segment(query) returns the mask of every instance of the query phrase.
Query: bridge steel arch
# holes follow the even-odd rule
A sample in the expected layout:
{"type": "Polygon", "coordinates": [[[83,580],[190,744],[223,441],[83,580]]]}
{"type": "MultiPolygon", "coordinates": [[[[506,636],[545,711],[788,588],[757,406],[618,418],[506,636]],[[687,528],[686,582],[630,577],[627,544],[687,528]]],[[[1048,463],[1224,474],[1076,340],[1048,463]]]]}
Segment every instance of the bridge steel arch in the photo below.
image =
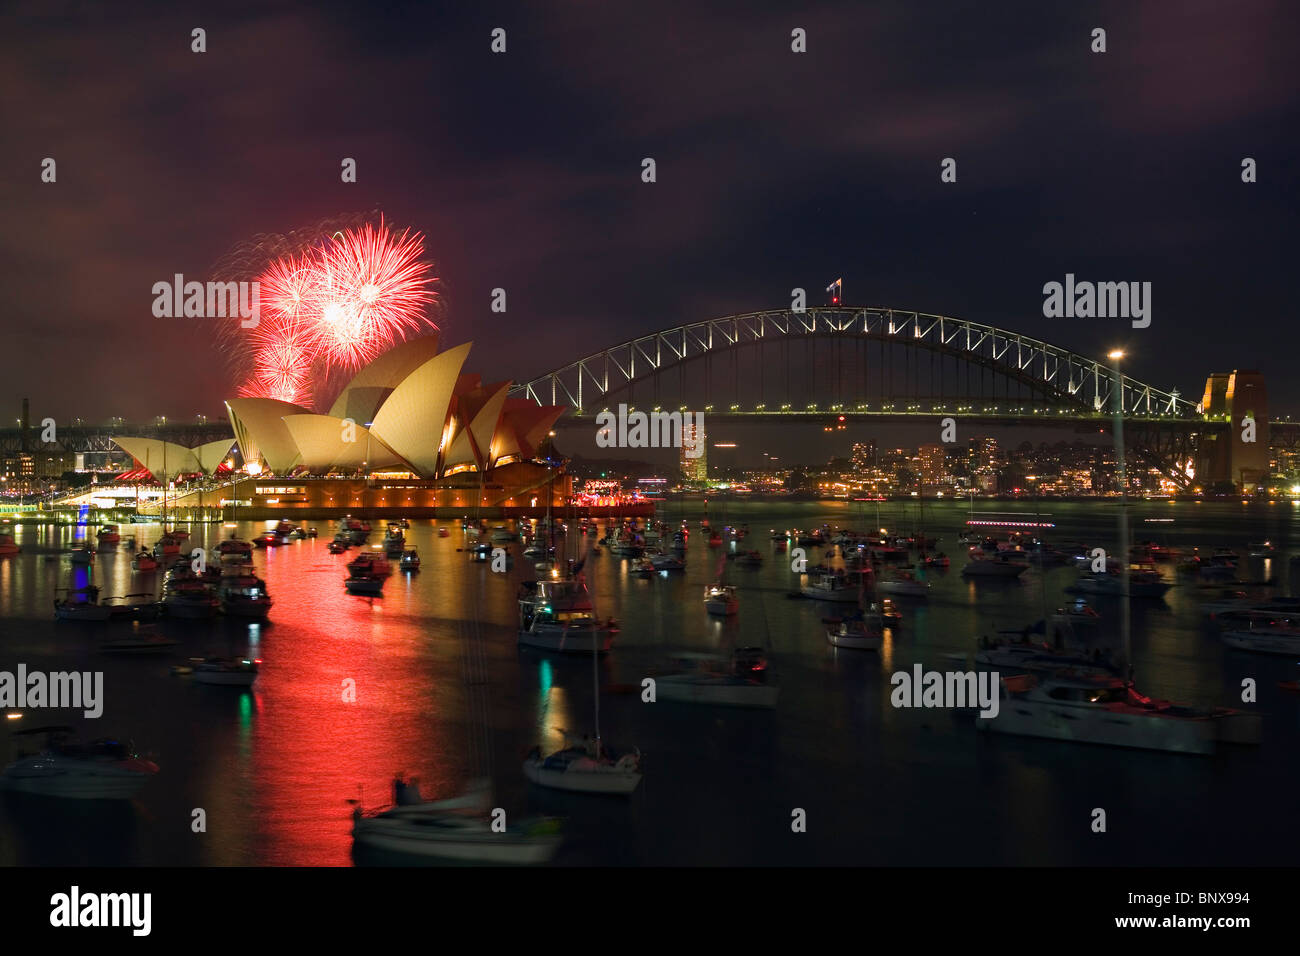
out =
{"type": "MultiPolygon", "coordinates": [[[[576,415],[588,414],[607,393],[653,378],[666,370],[711,353],[767,341],[837,337],[896,343],[950,355],[990,369],[1041,390],[1046,397],[1090,417],[1113,411],[1115,380],[1113,369],[1102,362],[1018,333],[947,316],[887,308],[816,307],[804,311],[778,310],[740,314],[702,321],[639,337],[593,354],[530,381],[512,386],[511,395],[544,404],[568,404],[576,415]]],[[[1153,418],[1200,419],[1199,405],[1125,375],[1121,378],[1124,415],[1153,418]]]]}

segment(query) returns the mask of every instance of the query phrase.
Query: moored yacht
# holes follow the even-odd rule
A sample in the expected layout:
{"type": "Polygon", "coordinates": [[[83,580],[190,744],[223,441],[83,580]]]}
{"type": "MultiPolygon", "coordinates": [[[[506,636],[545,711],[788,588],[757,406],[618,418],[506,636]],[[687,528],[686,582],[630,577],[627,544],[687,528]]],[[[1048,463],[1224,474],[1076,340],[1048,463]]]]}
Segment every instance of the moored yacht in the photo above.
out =
{"type": "Polygon", "coordinates": [[[919,580],[913,571],[905,569],[897,569],[878,580],[875,588],[879,592],[894,594],[903,596],[925,598],[929,595],[930,585],[926,582],[919,580]]]}
{"type": "Polygon", "coordinates": [[[858,603],[860,595],[860,588],[852,584],[842,572],[825,570],[812,576],[811,580],[800,589],[800,593],[805,597],[836,603],[858,603]]]}
{"type": "Polygon", "coordinates": [[[1288,622],[1275,621],[1271,622],[1251,620],[1247,627],[1225,630],[1221,635],[1222,641],[1229,646],[1237,649],[1255,652],[1293,656],[1300,655],[1300,627],[1288,622]]]}
{"type": "Polygon", "coordinates": [[[642,778],[639,751],[620,755],[605,746],[599,738],[578,739],[564,733],[566,748],[544,757],[539,746],[530,752],[523,765],[523,773],[529,781],[538,785],[571,791],[618,795],[630,795],[639,785],[642,778]]]}
{"type": "Polygon", "coordinates": [[[141,759],[130,746],[109,738],[102,738],[83,745],[74,739],[72,728],[52,726],[19,731],[13,736],[22,737],[44,734],[46,739],[40,750],[33,753],[23,753],[0,774],[0,788],[52,797],[76,799],[131,799],[159,769],[152,761],[141,759]]]}
{"type": "Polygon", "coordinates": [[[549,861],[559,847],[561,839],[558,821],[550,818],[527,819],[507,827],[503,833],[495,831],[487,812],[490,807],[485,792],[471,792],[462,797],[430,803],[422,802],[413,784],[403,784],[393,806],[367,811],[354,801],[353,838],[356,847],[451,861],[496,864],[537,864],[549,861]]]}
{"type": "Polygon", "coordinates": [[[728,616],[736,614],[738,609],[738,601],[735,588],[717,583],[706,588],[704,595],[704,602],[707,613],[719,616],[728,616]]]}
{"type": "Polygon", "coordinates": [[[963,567],[962,576],[1016,578],[1029,569],[1029,564],[1022,553],[1012,550],[1001,550],[972,557],[972,560],[963,567]]]}
{"type": "Polygon", "coordinates": [[[1193,754],[1213,754],[1217,740],[1236,737],[1234,729],[1218,722],[1242,716],[1230,711],[1200,711],[1145,697],[1120,678],[1052,677],[1027,676],[1002,678],[1001,703],[996,717],[976,717],[979,729],[1011,734],[1124,747],[1193,754]]]}
{"type": "Polygon", "coordinates": [[[658,699],[682,702],[712,704],[725,706],[775,708],[780,689],[766,682],[767,663],[758,648],[739,648],[728,658],[707,654],[681,654],[677,660],[678,668],[676,672],[656,678],[656,690],[658,699]]]}
{"type": "Polygon", "coordinates": [[[867,619],[862,617],[842,619],[837,623],[828,623],[824,629],[828,642],[835,647],[868,650],[879,650],[883,642],[883,631],[881,627],[875,626],[867,619]]]}

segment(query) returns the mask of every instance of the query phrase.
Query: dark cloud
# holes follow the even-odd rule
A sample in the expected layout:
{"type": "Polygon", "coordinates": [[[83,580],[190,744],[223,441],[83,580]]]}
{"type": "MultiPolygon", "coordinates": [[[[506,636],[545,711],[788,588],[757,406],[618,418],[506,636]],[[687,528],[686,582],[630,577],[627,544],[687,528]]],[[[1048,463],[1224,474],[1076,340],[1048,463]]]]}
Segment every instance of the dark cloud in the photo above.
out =
{"type": "Polygon", "coordinates": [[[1123,339],[1140,378],[1197,393],[1211,369],[1262,367],[1279,407],[1300,408],[1300,386],[1290,376],[1298,11],[1288,3],[922,4],[898,1],[698,9],[693,3],[495,7],[219,5],[202,8],[21,3],[0,40],[0,108],[6,135],[0,159],[5,214],[0,232],[5,337],[23,361],[10,361],[3,394],[59,416],[217,413],[233,386],[224,363],[212,360],[210,330],[151,316],[151,285],[178,272],[197,277],[246,237],[371,208],[424,233],[445,285],[447,337],[477,343],[470,363],[492,376],[529,377],[635,335],[724,313],[783,306],[793,285],[815,290],[843,274],[849,301],[963,315],[1094,354],[1123,339]],[[1041,286],[1071,271],[1084,278],[1152,281],[1155,315],[1151,328],[1041,317],[1041,286]],[[341,157],[358,159],[360,183],[339,183],[341,157]],[[958,158],[958,184],[939,183],[939,159],[958,158]],[[1260,183],[1240,183],[1241,157],[1260,161],[1260,183]],[[58,159],[58,185],[38,182],[42,157],[58,159]],[[510,52],[493,57],[488,32],[506,27],[510,52]],[[208,30],[208,54],[189,53],[191,27],[208,30]],[[489,291],[506,287],[511,311],[492,315],[489,291]],[[1088,52],[1092,27],[1108,30],[1108,53],[1088,52]],[[809,53],[789,53],[790,30],[807,29],[809,53]],[[657,159],[659,182],[640,183],[642,157],[657,159]]]}

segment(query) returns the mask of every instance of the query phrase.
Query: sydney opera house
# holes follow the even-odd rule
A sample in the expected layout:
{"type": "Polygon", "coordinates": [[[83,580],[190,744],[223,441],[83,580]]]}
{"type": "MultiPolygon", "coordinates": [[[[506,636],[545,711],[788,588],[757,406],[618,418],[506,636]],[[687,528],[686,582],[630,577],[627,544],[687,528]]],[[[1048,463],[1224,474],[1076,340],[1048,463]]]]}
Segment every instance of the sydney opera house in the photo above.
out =
{"type": "MultiPolygon", "coordinates": [[[[242,463],[220,482],[222,506],[237,506],[250,517],[265,513],[410,515],[519,514],[564,504],[570,490],[570,482],[549,456],[548,435],[565,408],[509,398],[510,381],[487,383],[463,369],[471,348],[470,342],[439,353],[437,335],[415,339],[393,348],[363,367],[338,395],[327,413],[269,398],[232,398],[225,403],[242,463]]],[[[153,439],[122,438],[115,441],[160,480],[193,473],[220,479],[222,471],[235,465],[230,442],[213,442],[192,450],[153,439]]],[[[178,508],[217,504],[211,488],[172,500],[178,508]],[[207,501],[189,500],[204,493],[207,501]]]]}

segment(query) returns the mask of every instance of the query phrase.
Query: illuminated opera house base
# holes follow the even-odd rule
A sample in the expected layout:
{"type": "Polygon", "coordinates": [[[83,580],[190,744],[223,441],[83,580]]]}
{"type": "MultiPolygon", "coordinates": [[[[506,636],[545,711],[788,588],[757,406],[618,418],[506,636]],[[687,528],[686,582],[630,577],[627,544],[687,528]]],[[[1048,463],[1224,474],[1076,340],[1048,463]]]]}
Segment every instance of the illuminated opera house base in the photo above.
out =
{"type": "Polygon", "coordinates": [[[546,514],[549,495],[552,513],[563,514],[573,481],[569,475],[557,474],[537,463],[525,462],[499,467],[483,475],[471,472],[440,479],[373,477],[247,477],[225,488],[219,502],[210,491],[201,497],[196,492],[170,499],[169,511],[183,515],[187,511],[220,507],[223,519],[325,518],[351,516],[371,518],[460,518],[466,516],[488,518],[534,517],[546,514]]]}

